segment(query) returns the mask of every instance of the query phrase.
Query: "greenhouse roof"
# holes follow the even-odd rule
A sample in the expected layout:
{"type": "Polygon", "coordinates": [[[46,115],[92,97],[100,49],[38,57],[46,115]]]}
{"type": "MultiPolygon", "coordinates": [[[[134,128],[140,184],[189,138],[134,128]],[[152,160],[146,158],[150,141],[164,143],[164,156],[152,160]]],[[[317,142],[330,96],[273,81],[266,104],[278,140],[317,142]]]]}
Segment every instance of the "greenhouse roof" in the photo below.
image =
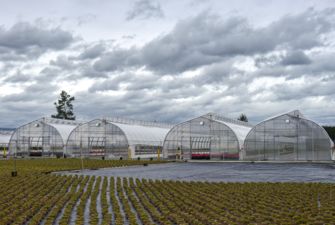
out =
{"type": "Polygon", "coordinates": [[[53,127],[58,131],[62,138],[64,143],[66,143],[67,140],[69,136],[73,129],[74,130],[76,127],[76,125],[71,125],[59,124],[49,123],[47,124],[53,127]]]}
{"type": "Polygon", "coordinates": [[[294,111],[290,111],[285,113],[278,114],[274,116],[272,116],[260,122],[261,123],[265,121],[271,120],[284,115],[287,115],[295,117],[300,118],[306,119],[304,115],[298,110],[292,110],[294,111]]]}
{"type": "Polygon", "coordinates": [[[65,144],[71,132],[79,125],[83,123],[83,121],[67,120],[44,117],[36,121],[42,122],[53,127],[58,131],[62,138],[64,143],[65,144]]]}
{"type": "Polygon", "coordinates": [[[11,134],[9,133],[4,134],[6,133],[1,133],[0,131],[0,144],[8,144],[10,140],[11,136],[11,134]]]}
{"type": "Polygon", "coordinates": [[[253,127],[253,125],[247,122],[242,121],[230,118],[214,113],[208,113],[203,116],[204,117],[218,121],[226,123],[239,125],[245,127],[253,127]]]}
{"type": "Polygon", "coordinates": [[[238,124],[227,122],[220,120],[214,120],[214,121],[225,124],[227,126],[234,132],[237,137],[238,141],[239,141],[240,147],[242,147],[245,139],[249,132],[252,128],[253,127],[247,126],[246,126],[238,124]]]}
{"type": "Polygon", "coordinates": [[[109,122],[121,124],[136,125],[148,127],[154,127],[167,128],[171,128],[175,125],[173,124],[160,122],[154,121],[147,121],[131,119],[124,118],[118,117],[104,117],[103,120],[105,120],[109,122]]]}
{"type": "Polygon", "coordinates": [[[168,133],[170,129],[169,128],[150,126],[131,124],[120,123],[112,122],[108,121],[108,123],[118,126],[125,134],[127,138],[128,142],[129,145],[140,144],[147,145],[145,144],[156,145],[162,145],[163,142],[167,133],[168,133]]]}
{"type": "Polygon", "coordinates": [[[79,125],[86,122],[86,121],[71,120],[61,119],[46,117],[42,117],[44,118],[39,119],[39,121],[42,121],[46,123],[58,124],[67,125],[79,125]]]}

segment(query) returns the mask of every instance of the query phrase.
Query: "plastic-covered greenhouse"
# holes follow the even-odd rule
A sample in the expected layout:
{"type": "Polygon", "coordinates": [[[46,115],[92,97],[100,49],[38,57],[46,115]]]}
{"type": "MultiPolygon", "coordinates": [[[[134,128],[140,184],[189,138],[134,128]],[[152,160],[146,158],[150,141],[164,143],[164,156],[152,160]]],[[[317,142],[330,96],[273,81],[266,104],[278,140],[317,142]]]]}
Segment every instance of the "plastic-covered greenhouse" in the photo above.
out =
{"type": "Polygon", "coordinates": [[[331,150],[333,143],[325,130],[320,126],[314,122],[305,118],[298,110],[297,110],[270,118],[256,125],[247,136],[244,145],[243,159],[248,160],[276,160],[280,161],[317,160],[331,160],[331,150]]]}
{"type": "Polygon", "coordinates": [[[223,160],[240,159],[240,150],[243,145],[244,140],[248,132],[251,130],[252,126],[248,123],[228,118],[212,113],[207,114],[176,125],[170,130],[165,139],[163,148],[164,158],[203,159],[223,160]]]}
{"type": "Polygon", "coordinates": [[[158,156],[158,151],[162,151],[162,146],[165,136],[172,126],[168,124],[118,118],[106,118],[102,119],[96,119],[81,125],[72,131],[69,137],[66,148],[67,154],[74,156],[80,156],[91,157],[98,156],[112,158],[120,157],[129,158],[141,157],[145,158],[158,156]]]}
{"type": "Polygon", "coordinates": [[[11,136],[13,132],[12,131],[4,130],[0,130],[0,156],[6,156],[8,152],[8,147],[10,139],[11,136]]]}
{"type": "Polygon", "coordinates": [[[66,120],[49,118],[42,118],[19,127],[15,131],[12,135],[9,144],[9,150],[12,155],[16,154],[20,156],[40,156],[63,155],[66,141],[70,133],[80,122],[70,120],[66,120]]]}

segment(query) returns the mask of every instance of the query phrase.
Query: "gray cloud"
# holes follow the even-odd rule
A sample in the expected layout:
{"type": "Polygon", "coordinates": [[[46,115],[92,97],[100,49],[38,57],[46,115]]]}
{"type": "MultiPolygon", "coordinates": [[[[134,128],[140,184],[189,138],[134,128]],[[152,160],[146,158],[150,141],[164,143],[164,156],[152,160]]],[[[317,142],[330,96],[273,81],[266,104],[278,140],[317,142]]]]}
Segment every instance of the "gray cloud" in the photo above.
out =
{"type": "Polygon", "coordinates": [[[268,76],[274,77],[283,76],[289,79],[294,79],[303,76],[309,76],[313,77],[318,76],[324,76],[330,74],[334,74],[335,66],[332,59],[335,55],[333,52],[329,53],[325,51],[321,53],[313,53],[306,59],[304,54],[300,55],[300,53],[289,54],[285,56],[264,56],[260,58],[255,58],[255,65],[259,68],[257,71],[250,73],[253,77],[268,76]]]}
{"type": "Polygon", "coordinates": [[[285,84],[275,85],[273,88],[273,92],[276,93],[273,100],[278,101],[282,101],[296,99],[304,99],[309,97],[328,96],[333,96],[335,95],[333,90],[334,90],[335,81],[334,80],[335,76],[333,76],[331,80],[323,81],[320,79],[307,82],[303,85],[289,85],[285,84]]]}
{"type": "Polygon", "coordinates": [[[307,55],[304,52],[300,51],[293,51],[295,52],[291,52],[285,56],[281,62],[284,65],[301,65],[310,64],[311,62],[311,61],[307,55]]]}
{"type": "Polygon", "coordinates": [[[99,43],[92,46],[86,47],[84,51],[77,57],[80,59],[92,59],[96,58],[100,56],[105,52],[106,48],[104,44],[103,43],[99,43]]]}
{"type": "Polygon", "coordinates": [[[105,79],[102,81],[98,81],[93,84],[89,89],[88,91],[92,93],[100,91],[107,91],[112,90],[114,91],[119,89],[119,82],[115,79],[105,79]]]}
{"type": "Polygon", "coordinates": [[[108,71],[123,70],[128,67],[131,67],[140,65],[140,60],[138,57],[136,48],[132,48],[130,49],[116,49],[107,53],[100,58],[100,60],[96,61],[93,66],[95,70],[100,71],[108,71]]]}
{"type": "MultiPolygon", "coordinates": [[[[18,60],[0,61],[0,70],[5,76],[0,81],[10,85],[25,83],[22,87],[22,93],[0,96],[2,107],[0,115],[8,115],[11,109],[17,113],[7,116],[8,120],[18,121],[15,117],[23,116],[20,112],[30,110],[23,117],[34,119],[41,114],[50,116],[54,110],[53,103],[57,97],[55,93],[61,89],[60,83],[67,81],[74,85],[82,79],[89,80],[85,91],[75,93],[75,109],[78,119],[82,117],[90,119],[104,115],[115,115],[141,119],[152,119],[177,122],[211,111],[215,111],[234,116],[244,111],[252,121],[296,107],[303,109],[322,108],[326,100],[332,106],[335,95],[332,91],[335,67],[333,61],[335,56],[333,47],[325,37],[335,30],[329,11],[308,10],[300,14],[290,15],[263,26],[254,26],[245,18],[237,17],[225,18],[206,12],[178,22],[170,32],[164,33],[143,45],[126,48],[105,41],[89,43],[81,43],[71,47],[71,40],[64,48],[36,47],[38,55],[48,51],[65,49],[65,51],[55,53],[55,59],[36,65],[26,60],[31,58],[30,46],[45,46],[26,42],[20,47],[5,47],[0,45],[0,56],[18,60]],[[308,102],[315,97],[322,97],[321,101],[308,102]],[[272,85],[279,77],[285,81],[272,85]],[[262,81],[264,77],[269,83],[262,81]]],[[[333,109],[326,109],[323,115],[331,115],[333,109]]]]}
{"type": "MultiPolygon", "coordinates": [[[[45,83],[49,84],[50,83],[59,77],[65,76],[64,75],[64,71],[67,71],[67,67],[66,69],[60,68],[49,67],[45,67],[34,77],[35,81],[39,83],[45,83]]],[[[65,77],[64,78],[65,80],[65,77]]]]}
{"type": "Polygon", "coordinates": [[[25,74],[24,75],[21,71],[17,71],[14,75],[6,77],[4,80],[4,82],[15,83],[24,83],[31,80],[31,75],[25,74]]]}
{"type": "Polygon", "coordinates": [[[42,103],[49,102],[52,104],[51,100],[53,96],[49,94],[57,90],[57,88],[55,85],[49,84],[45,82],[46,83],[36,83],[31,85],[24,89],[24,92],[23,92],[16,94],[12,94],[2,97],[2,101],[5,102],[12,102],[10,103],[17,102],[15,103],[22,102],[37,102],[42,103]]]}
{"type": "Polygon", "coordinates": [[[302,54],[302,51],[324,46],[323,36],[333,31],[335,27],[331,19],[332,15],[327,10],[323,11],[317,11],[310,9],[298,15],[289,15],[264,27],[253,27],[245,18],[237,17],[229,18],[224,20],[220,17],[208,12],[204,12],[194,17],[178,22],[171,32],[158,37],[146,44],[143,48],[121,49],[117,49],[106,54],[95,65],[96,69],[102,71],[109,71],[122,70],[126,67],[131,66],[144,66],[148,69],[163,74],[176,74],[228,59],[237,56],[252,56],[264,54],[279,50],[286,50],[293,53],[283,60],[284,64],[292,62],[293,64],[308,63],[308,58],[302,54]]]}
{"type": "Polygon", "coordinates": [[[135,2],[130,11],[128,11],[126,19],[128,20],[141,19],[157,18],[161,18],[164,17],[164,14],[159,3],[153,0],[139,0],[135,2]]]}
{"type": "Polygon", "coordinates": [[[64,55],[59,55],[56,60],[52,60],[50,61],[50,65],[56,66],[63,69],[67,70],[71,69],[76,68],[76,67],[75,63],[66,56],[64,55]]]}
{"type": "Polygon", "coordinates": [[[68,47],[71,43],[75,41],[74,37],[70,32],[63,30],[59,27],[55,28],[44,28],[28,23],[21,22],[13,25],[11,28],[7,29],[1,28],[0,31],[0,47],[7,50],[9,53],[14,52],[19,55],[25,54],[26,55],[39,55],[48,50],[59,50],[68,47]]]}
{"type": "Polygon", "coordinates": [[[203,13],[193,18],[178,23],[175,27],[172,32],[164,36],[160,37],[149,43],[142,50],[144,61],[149,69],[164,73],[177,73],[196,68],[200,66],[224,60],[228,57],[232,57],[238,55],[247,55],[264,54],[279,49],[309,49],[323,45],[321,39],[322,35],[334,30],[334,25],[329,20],[328,16],[321,12],[319,13],[312,10],[309,10],[301,14],[293,16],[288,16],[263,28],[253,28],[244,18],[232,18],[225,21],[218,17],[207,13],[203,13]]]}

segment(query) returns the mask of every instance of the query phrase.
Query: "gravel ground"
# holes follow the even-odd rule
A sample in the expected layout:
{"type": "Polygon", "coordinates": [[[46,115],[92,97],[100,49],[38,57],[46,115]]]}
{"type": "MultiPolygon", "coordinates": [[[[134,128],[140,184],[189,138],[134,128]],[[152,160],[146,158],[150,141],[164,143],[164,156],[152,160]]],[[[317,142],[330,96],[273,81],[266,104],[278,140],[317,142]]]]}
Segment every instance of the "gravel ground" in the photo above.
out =
{"type": "Polygon", "coordinates": [[[143,166],[134,166],[118,168],[113,168],[94,170],[90,170],[63,172],[61,174],[79,174],[99,176],[130,177],[152,179],[177,180],[194,181],[212,181],[217,182],[221,181],[226,182],[330,182],[335,183],[335,163],[324,164],[304,163],[222,163],[188,162],[186,163],[172,163],[143,166]]]}

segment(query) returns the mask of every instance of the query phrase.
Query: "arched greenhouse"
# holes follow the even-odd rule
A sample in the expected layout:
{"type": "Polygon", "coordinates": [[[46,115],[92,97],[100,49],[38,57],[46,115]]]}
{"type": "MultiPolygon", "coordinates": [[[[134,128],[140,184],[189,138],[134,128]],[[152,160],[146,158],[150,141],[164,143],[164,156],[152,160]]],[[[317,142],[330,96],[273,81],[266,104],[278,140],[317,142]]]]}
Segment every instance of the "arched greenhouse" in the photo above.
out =
{"type": "Polygon", "coordinates": [[[164,157],[172,159],[178,158],[189,159],[201,159],[224,160],[236,160],[240,158],[240,150],[243,145],[244,139],[252,127],[249,123],[244,122],[228,118],[212,113],[207,114],[176,125],[170,130],[165,139],[163,149],[164,157]]]}
{"type": "Polygon", "coordinates": [[[64,154],[64,147],[70,133],[76,126],[81,123],[75,121],[49,118],[42,118],[19,127],[15,131],[12,135],[10,139],[9,146],[9,150],[12,156],[15,154],[21,156],[48,156],[55,155],[59,156],[64,154]]]}
{"type": "Polygon", "coordinates": [[[325,130],[315,122],[307,119],[297,110],[270,118],[258,124],[250,131],[245,140],[243,155],[243,159],[248,160],[273,160],[284,161],[327,160],[331,160],[331,150],[333,143],[325,130]]]}
{"type": "Polygon", "coordinates": [[[8,152],[8,147],[10,139],[11,136],[13,132],[12,131],[4,130],[0,130],[0,157],[3,157],[7,156],[8,152]]]}
{"type": "Polygon", "coordinates": [[[91,157],[98,156],[112,158],[120,157],[129,158],[141,157],[145,158],[158,156],[158,152],[162,150],[162,145],[166,134],[172,125],[154,122],[149,122],[116,118],[107,118],[105,119],[96,119],[79,126],[71,132],[66,146],[67,154],[74,156],[80,156],[91,157]]]}

